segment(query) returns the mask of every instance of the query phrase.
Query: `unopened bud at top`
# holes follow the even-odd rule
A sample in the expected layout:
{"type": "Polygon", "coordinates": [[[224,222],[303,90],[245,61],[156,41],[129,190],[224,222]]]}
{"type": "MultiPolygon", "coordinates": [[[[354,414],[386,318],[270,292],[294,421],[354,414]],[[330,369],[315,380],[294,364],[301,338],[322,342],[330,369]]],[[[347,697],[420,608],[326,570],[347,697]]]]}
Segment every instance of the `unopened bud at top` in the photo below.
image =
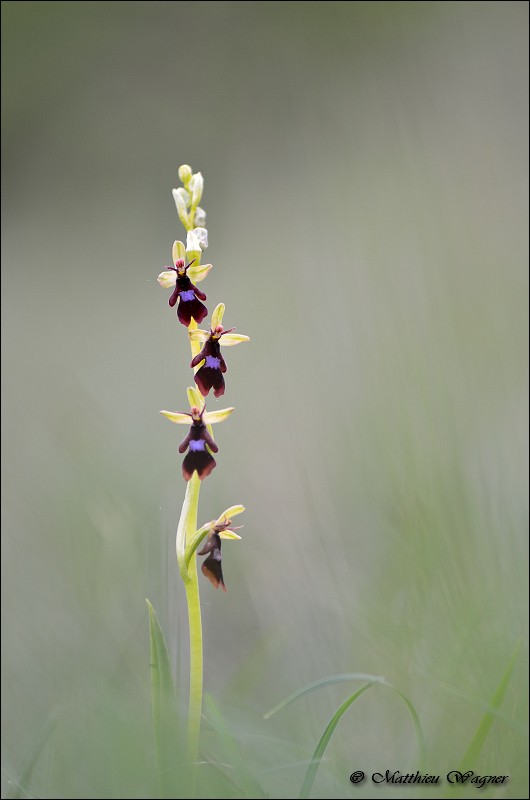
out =
{"type": "Polygon", "coordinates": [[[187,210],[190,200],[190,195],[184,188],[180,187],[180,188],[172,190],[173,197],[174,199],[179,217],[186,230],[189,226],[189,220],[187,210]]]}
{"type": "Polygon", "coordinates": [[[191,203],[193,208],[197,207],[201,199],[203,191],[204,183],[203,175],[199,172],[193,175],[190,183],[189,187],[191,191],[191,203]]]}
{"type": "Polygon", "coordinates": [[[178,174],[179,178],[186,187],[191,178],[193,173],[191,167],[187,164],[182,164],[178,170],[178,174]]]}

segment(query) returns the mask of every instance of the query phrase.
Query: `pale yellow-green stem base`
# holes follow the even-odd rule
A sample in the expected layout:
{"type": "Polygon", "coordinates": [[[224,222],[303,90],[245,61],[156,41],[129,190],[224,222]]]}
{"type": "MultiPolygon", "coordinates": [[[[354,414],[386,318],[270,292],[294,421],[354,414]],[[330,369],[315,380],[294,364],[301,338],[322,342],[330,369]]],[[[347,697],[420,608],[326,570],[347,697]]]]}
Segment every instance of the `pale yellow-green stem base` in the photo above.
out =
{"type": "Polygon", "coordinates": [[[191,763],[197,762],[198,758],[200,727],[202,711],[203,671],[203,649],[201,612],[196,558],[194,554],[191,560],[189,569],[190,579],[185,585],[187,599],[188,611],[190,646],[190,676],[188,726],[188,757],[191,763]]]}
{"type": "Polygon", "coordinates": [[[202,706],[203,660],[202,625],[196,558],[194,553],[187,568],[186,566],[185,552],[186,544],[194,535],[197,528],[197,517],[200,488],[200,482],[196,471],[187,484],[186,493],[177,530],[176,551],[179,567],[185,587],[188,610],[190,649],[190,687],[188,717],[188,757],[191,763],[198,761],[198,752],[202,706]]]}

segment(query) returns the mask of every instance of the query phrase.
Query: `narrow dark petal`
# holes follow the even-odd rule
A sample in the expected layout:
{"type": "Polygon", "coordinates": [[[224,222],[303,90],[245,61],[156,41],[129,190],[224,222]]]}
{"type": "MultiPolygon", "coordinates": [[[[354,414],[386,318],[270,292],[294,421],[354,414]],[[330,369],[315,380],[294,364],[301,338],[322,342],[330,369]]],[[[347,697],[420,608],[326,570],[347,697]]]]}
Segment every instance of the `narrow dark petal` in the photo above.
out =
{"type": "Polygon", "coordinates": [[[180,322],[187,327],[189,326],[192,316],[198,324],[207,316],[208,312],[207,308],[199,300],[183,301],[181,300],[177,309],[177,315],[180,322]]]}
{"type": "Polygon", "coordinates": [[[205,449],[201,451],[196,451],[190,450],[185,457],[183,461],[182,468],[183,475],[186,481],[190,480],[195,470],[196,470],[201,481],[209,475],[216,465],[215,461],[211,454],[205,449]]]}
{"type": "Polygon", "coordinates": [[[178,449],[179,453],[184,453],[188,447],[190,440],[191,436],[189,432],[187,435],[181,443],[178,449]]]}
{"type": "Polygon", "coordinates": [[[206,443],[212,452],[217,453],[219,449],[217,445],[206,428],[205,428],[203,432],[203,439],[206,443]]]}
{"type": "Polygon", "coordinates": [[[201,568],[202,573],[207,577],[216,589],[220,586],[226,593],[226,587],[224,583],[222,569],[220,560],[216,560],[213,554],[212,554],[202,563],[201,568]]]}
{"type": "Polygon", "coordinates": [[[213,550],[215,550],[214,558],[219,561],[221,560],[221,540],[219,534],[216,532],[212,532],[208,534],[205,544],[201,550],[197,551],[197,555],[205,555],[209,553],[213,550]]]}
{"type": "Polygon", "coordinates": [[[201,350],[192,360],[189,367],[193,368],[197,366],[205,357],[203,354],[203,350],[201,350]]]}
{"type": "Polygon", "coordinates": [[[206,543],[201,549],[197,551],[197,555],[201,556],[206,555],[212,551],[216,545],[211,534],[207,538],[206,543]]]}
{"type": "Polygon", "coordinates": [[[179,296],[180,290],[178,286],[178,284],[173,291],[170,297],[168,302],[170,307],[174,307],[176,303],[179,296]]]}
{"type": "Polygon", "coordinates": [[[206,294],[202,291],[192,284],[196,297],[200,300],[205,301],[207,298],[206,294]]]}

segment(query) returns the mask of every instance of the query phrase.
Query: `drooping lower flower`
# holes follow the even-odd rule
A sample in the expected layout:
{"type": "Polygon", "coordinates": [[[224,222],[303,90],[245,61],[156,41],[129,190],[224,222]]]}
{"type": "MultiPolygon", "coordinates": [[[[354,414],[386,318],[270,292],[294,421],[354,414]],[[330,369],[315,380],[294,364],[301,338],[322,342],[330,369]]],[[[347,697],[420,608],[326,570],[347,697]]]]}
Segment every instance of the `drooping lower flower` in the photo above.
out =
{"type": "MultiPolygon", "coordinates": [[[[232,526],[232,521],[227,517],[225,511],[225,515],[216,522],[207,537],[206,542],[202,549],[197,551],[197,555],[208,555],[201,567],[201,571],[210,581],[215,588],[221,586],[222,590],[226,592],[222,569],[221,542],[221,538],[241,538],[233,532],[244,526],[232,526]]],[[[242,506],[234,507],[232,515],[239,513],[244,510],[242,506]]]]}
{"type": "Polygon", "coordinates": [[[177,314],[179,321],[188,328],[193,317],[198,324],[207,316],[208,310],[202,301],[206,300],[206,294],[197,288],[193,281],[199,282],[204,279],[213,265],[193,266],[193,260],[185,264],[186,250],[184,244],[176,240],[173,246],[173,256],[174,266],[168,266],[158,277],[159,284],[165,288],[175,287],[169,299],[169,307],[174,307],[178,300],[177,314]]]}
{"type": "Polygon", "coordinates": [[[199,477],[201,481],[209,475],[216,465],[212,452],[217,454],[218,448],[207,426],[224,420],[235,409],[229,408],[212,412],[206,412],[205,407],[196,389],[192,388],[188,392],[191,408],[190,412],[177,412],[161,411],[168,419],[178,424],[191,424],[189,432],[179,446],[179,453],[187,452],[182,465],[184,479],[188,482],[196,470],[199,477]]]}
{"type": "Polygon", "coordinates": [[[249,336],[233,334],[234,328],[224,329],[221,323],[225,308],[222,303],[217,306],[212,315],[212,324],[209,332],[197,329],[189,331],[190,340],[204,343],[202,349],[192,360],[190,366],[194,367],[201,365],[195,374],[194,379],[203,397],[207,396],[209,392],[213,387],[215,397],[223,396],[225,389],[225,381],[223,376],[227,369],[224,359],[221,353],[221,345],[232,346],[249,340],[249,336]]]}
{"type": "Polygon", "coordinates": [[[201,566],[201,572],[208,578],[215,588],[221,587],[226,593],[226,587],[224,582],[221,561],[221,540],[218,532],[214,531],[208,535],[206,543],[202,549],[198,551],[198,555],[204,555],[209,554],[201,566]]]}

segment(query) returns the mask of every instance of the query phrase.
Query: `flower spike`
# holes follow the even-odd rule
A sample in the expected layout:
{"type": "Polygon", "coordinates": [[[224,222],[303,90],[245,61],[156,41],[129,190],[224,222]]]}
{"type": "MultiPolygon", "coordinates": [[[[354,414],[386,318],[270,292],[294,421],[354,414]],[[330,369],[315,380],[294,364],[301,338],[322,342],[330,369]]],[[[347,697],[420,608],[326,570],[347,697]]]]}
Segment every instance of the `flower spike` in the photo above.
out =
{"type": "MultiPolygon", "coordinates": [[[[175,309],[178,319],[187,329],[195,380],[187,390],[189,406],[185,411],[160,411],[173,423],[187,426],[187,434],[177,448],[182,456],[182,474],[187,483],[182,509],[176,531],[176,554],[179,571],[184,584],[188,609],[190,653],[187,759],[190,763],[198,762],[203,694],[203,652],[197,555],[203,556],[202,572],[216,589],[226,590],[223,574],[221,548],[223,539],[241,540],[238,530],[241,526],[232,526],[232,517],[245,511],[243,505],[235,505],[226,509],[221,516],[196,529],[201,482],[217,467],[214,456],[219,450],[214,438],[212,426],[226,419],[234,411],[233,407],[206,411],[206,399],[211,388],[217,398],[224,393],[226,365],[221,354],[221,345],[232,346],[250,339],[246,336],[235,334],[234,328],[224,329],[223,324],[224,304],[220,303],[214,308],[207,331],[198,329],[209,312],[205,305],[206,294],[196,287],[210,272],[212,264],[200,264],[208,243],[207,215],[203,207],[204,180],[201,172],[194,172],[189,164],[180,164],[178,175],[183,185],[172,190],[178,216],[184,227],[183,241],[178,240],[173,243],[171,264],[158,277],[158,283],[169,292],[169,306],[175,309]]],[[[149,603],[151,642],[151,649],[156,648],[161,632],[152,608],[149,603]]]]}

